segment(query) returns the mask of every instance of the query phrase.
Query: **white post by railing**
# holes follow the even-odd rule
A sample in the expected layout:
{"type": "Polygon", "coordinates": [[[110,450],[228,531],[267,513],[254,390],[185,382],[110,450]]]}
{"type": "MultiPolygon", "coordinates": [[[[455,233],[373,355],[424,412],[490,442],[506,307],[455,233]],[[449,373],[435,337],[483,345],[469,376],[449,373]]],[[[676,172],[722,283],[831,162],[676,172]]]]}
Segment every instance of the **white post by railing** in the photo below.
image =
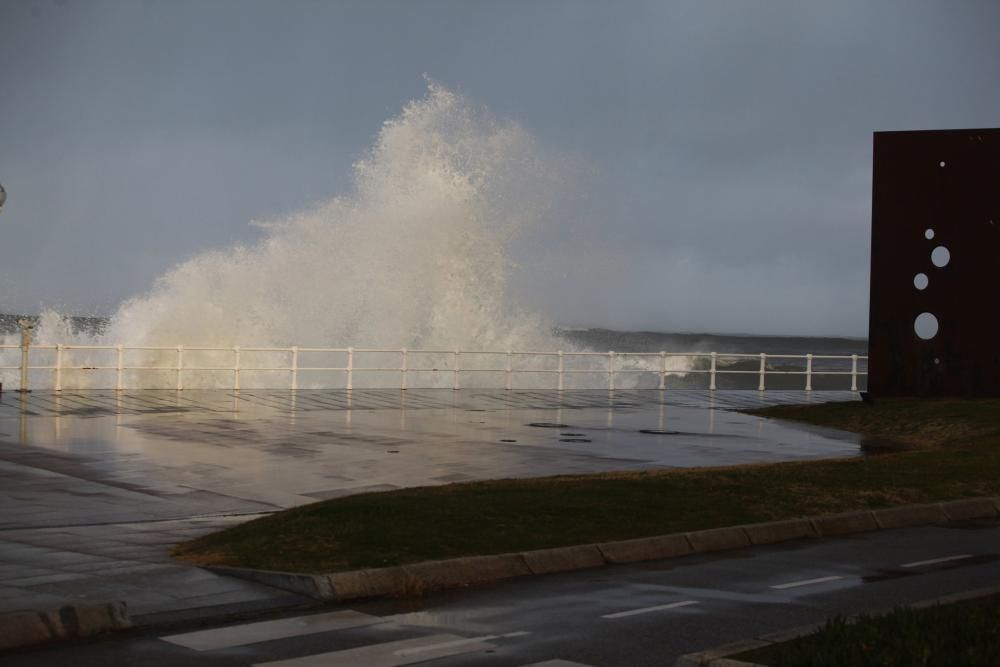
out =
{"type": "Polygon", "coordinates": [[[123,386],[124,355],[124,350],[123,345],[119,343],[116,346],[116,391],[123,391],[123,386]]]}
{"type": "Polygon", "coordinates": [[[852,361],[851,380],[851,391],[858,391],[857,383],[858,363],[858,354],[852,354],[851,357],[852,361]]]}
{"type": "Polygon", "coordinates": [[[511,390],[512,386],[512,353],[509,349],[506,354],[506,383],[505,390],[511,390]]]}
{"type": "Polygon", "coordinates": [[[240,391],[240,349],[238,345],[233,348],[234,358],[234,378],[233,391],[240,391]]]}
{"type": "Polygon", "coordinates": [[[179,391],[183,389],[182,375],[183,365],[183,346],[179,344],[176,348],[176,389],[179,391]]]}
{"type": "Polygon", "coordinates": [[[564,355],[562,349],[557,352],[558,356],[558,391],[564,391],[564,355]]]}
{"type": "Polygon", "coordinates": [[[347,353],[347,383],[346,390],[353,390],[353,358],[354,348],[349,346],[347,353]]]}
{"type": "Polygon", "coordinates": [[[615,389],[614,378],[614,367],[615,351],[608,351],[608,387],[609,391],[613,391],[615,389]]]}
{"type": "Polygon", "coordinates": [[[766,361],[766,353],[760,353],[759,381],[759,385],[758,390],[763,392],[765,389],[766,361]]]}
{"type": "Polygon", "coordinates": [[[717,353],[712,351],[711,355],[710,378],[710,390],[714,392],[717,388],[716,382],[717,364],[717,353]]]}
{"type": "Polygon", "coordinates": [[[460,367],[460,352],[457,348],[454,352],[454,356],[453,373],[454,371],[453,388],[454,390],[458,390],[460,387],[459,377],[460,367]]]}
{"type": "Polygon", "coordinates": [[[407,352],[406,348],[401,348],[401,390],[407,390],[407,352]]]}
{"type": "Polygon", "coordinates": [[[659,389],[661,390],[665,389],[665,385],[667,370],[667,359],[666,354],[663,350],[659,352],[661,363],[661,369],[659,381],[659,389]]]}
{"type": "Polygon", "coordinates": [[[811,353],[806,355],[807,362],[806,373],[806,382],[805,391],[812,391],[813,358],[813,356],[811,353]]]}
{"type": "Polygon", "coordinates": [[[58,343],[56,351],[55,387],[55,391],[62,391],[62,364],[64,345],[58,343]]]}
{"type": "Polygon", "coordinates": [[[292,354],[291,377],[291,390],[297,390],[298,360],[299,349],[297,345],[291,348],[292,354]]]}

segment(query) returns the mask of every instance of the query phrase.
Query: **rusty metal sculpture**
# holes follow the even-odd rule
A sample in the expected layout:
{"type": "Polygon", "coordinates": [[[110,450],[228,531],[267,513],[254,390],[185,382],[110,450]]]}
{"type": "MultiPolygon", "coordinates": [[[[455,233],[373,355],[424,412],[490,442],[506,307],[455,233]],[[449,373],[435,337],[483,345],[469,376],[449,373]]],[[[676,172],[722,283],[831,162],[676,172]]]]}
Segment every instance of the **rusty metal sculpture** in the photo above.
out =
{"type": "Polygon", "coordinates": [[[981,396],[1000,395],[1000,129],[876,132],[874,138],[869,346],[869,393],[875,396],[981,396]]]}

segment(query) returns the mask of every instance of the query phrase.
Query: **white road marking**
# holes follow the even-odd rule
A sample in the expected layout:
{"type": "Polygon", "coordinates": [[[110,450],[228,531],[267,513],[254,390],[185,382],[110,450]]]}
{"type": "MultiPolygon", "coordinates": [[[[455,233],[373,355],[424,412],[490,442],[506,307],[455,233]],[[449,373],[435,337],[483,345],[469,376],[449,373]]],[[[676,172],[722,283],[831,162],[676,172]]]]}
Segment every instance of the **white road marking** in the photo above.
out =
{"type": "Polygon", "coordinates": [[[499,635],[488,635],[470,638],[461,639],[435,644],[425,645],[412,648],[406,648],[395,651],[395,654],[401,656],[411,655],[446,648],[451,648],[461,646],[472,643],[485,642],[503,638],[521,637],[532,633],[525,631],[518,631],[499,635]]]}
{"type": "Polygon", "coordinates": [[[792,582],[771,586],[771,588],[780,590],[828,582],[842,579],[845,577],[838,575],[830,576],[792,582]]]}
{"type": "Polygon", "coordinates": [[[230,626],[160,637],[164,641],[187,648],[199,651],[209,651],[286,638],[385,623],[385,619],[350,610],[333,612],[230,626]]]}
{"type": "Polygon", "coordinates": [[[681,607],[698,604],[698,601],[690,600],[643,608],[614,613],[600,616],[601,618],[614,619],[626,617],[681,607]]]}
{"type": "Polygon", "coordinates": [[[961,555],[958,555],[914,562],[901,565],[904,568],[912,568],[941,563],[973,558],[974,556],[970,554],[965,554],[961,555]]]}
{"type": "Polygon", "coordinates": [[[439,634],[419,638],[387,642],[354,648],[258,664],[254,667],[397,667],[432,660],[439,658],[495,648],[495,645],[482,641],[480,637],[471,640],[450,634],[439,634]],[[400,654],[408,650],[426,646],[428,651],[417,654],[400,654]]]}

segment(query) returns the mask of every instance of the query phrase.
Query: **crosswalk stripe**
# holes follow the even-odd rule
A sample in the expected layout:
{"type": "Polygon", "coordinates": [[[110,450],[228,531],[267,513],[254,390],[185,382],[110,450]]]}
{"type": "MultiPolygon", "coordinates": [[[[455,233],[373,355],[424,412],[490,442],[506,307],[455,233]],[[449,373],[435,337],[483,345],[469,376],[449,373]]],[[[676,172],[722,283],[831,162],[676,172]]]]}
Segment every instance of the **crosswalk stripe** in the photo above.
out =
{"type": "Polygon", "coordinates": [[[290,659],[257,664],[253,667],[397,667],[460,654],[491,649],[495,646],[476,637],[468,641],[462,637],[450,634],[438,634],[426,637],[388,642],[290,659]],[[415,653],[414,649],[419,649],[427,647],[426,651],[415,653]]]}
{"type": "Polygon", "coordinates": [[[455,640],[441,643],[397,650],[396,654],[402,656],[418,654],[443,648],[447,648],[480,642],[484,642],[502,638],[509,638],[525,636],[532,633],[525,631],[518,631],[499,635],[489,635],[455,640]]]}
{"type": "Polygon", "coordinates": [[[384,619],[351,610],[333,612],[223,627],[160,637],[164,641],[198,651],[210,651],[268,641],[318,633],[373,625],[386,622],[384,619]]]}
{"type": "Polygon", "coordinates": [[[465,646],[466,645],[480,643],[501,638],[497,635],[488,635],[478,637],[457,639],[440,643],[401,649],[394,651],[394,654],[398,656],[407,656],[436,651],[442,649],[447,649],[465,646]]]}

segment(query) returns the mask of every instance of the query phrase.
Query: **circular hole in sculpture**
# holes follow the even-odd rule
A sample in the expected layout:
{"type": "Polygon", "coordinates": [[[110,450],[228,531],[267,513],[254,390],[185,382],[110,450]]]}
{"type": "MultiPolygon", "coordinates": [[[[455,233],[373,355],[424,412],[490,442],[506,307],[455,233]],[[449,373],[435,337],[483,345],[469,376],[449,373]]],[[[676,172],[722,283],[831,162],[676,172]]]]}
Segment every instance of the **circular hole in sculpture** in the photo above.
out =
{"type": "Polygon", "coordinates": [[[946,162],[944,161],[940,161],[939,163],[939,167],[943,167],[942,168],[946,166],[946,162]]]}
{"type": "Polygon", "coordinates": [[[923,273],[919,273],[914,276],[913,283],[916,289],[921,290],[926,289],[929,283],[929,279],[927,275],[923,273]]]}
{"type": "Polygon", "coordinates": [[[914,330],[917,336],[924,340],[931,340],[937,335],[939,326],[936,316],[928,312],[924,312],[917,316],[914,322],[914,330]]]}
{"type": "Polygon", "coordinates": [[[950,261],[950,252],[945,246],[938,246],[931,252],[931,260],[934,265],[939,268],[942,268],[948,265],[950,261]]]}
{"type": "Polygon", "coordinates": [[[935,234],[934,230],[929,228],[927,230],[926,228],[924,235],[926,239],[930,240],[934,238],[935,234]]]}
{"type": "Polygon", "coordinates": [[[940,363],[940,359],[935,357],[933,361],[935,365],[939,365],[940,363]]]}

